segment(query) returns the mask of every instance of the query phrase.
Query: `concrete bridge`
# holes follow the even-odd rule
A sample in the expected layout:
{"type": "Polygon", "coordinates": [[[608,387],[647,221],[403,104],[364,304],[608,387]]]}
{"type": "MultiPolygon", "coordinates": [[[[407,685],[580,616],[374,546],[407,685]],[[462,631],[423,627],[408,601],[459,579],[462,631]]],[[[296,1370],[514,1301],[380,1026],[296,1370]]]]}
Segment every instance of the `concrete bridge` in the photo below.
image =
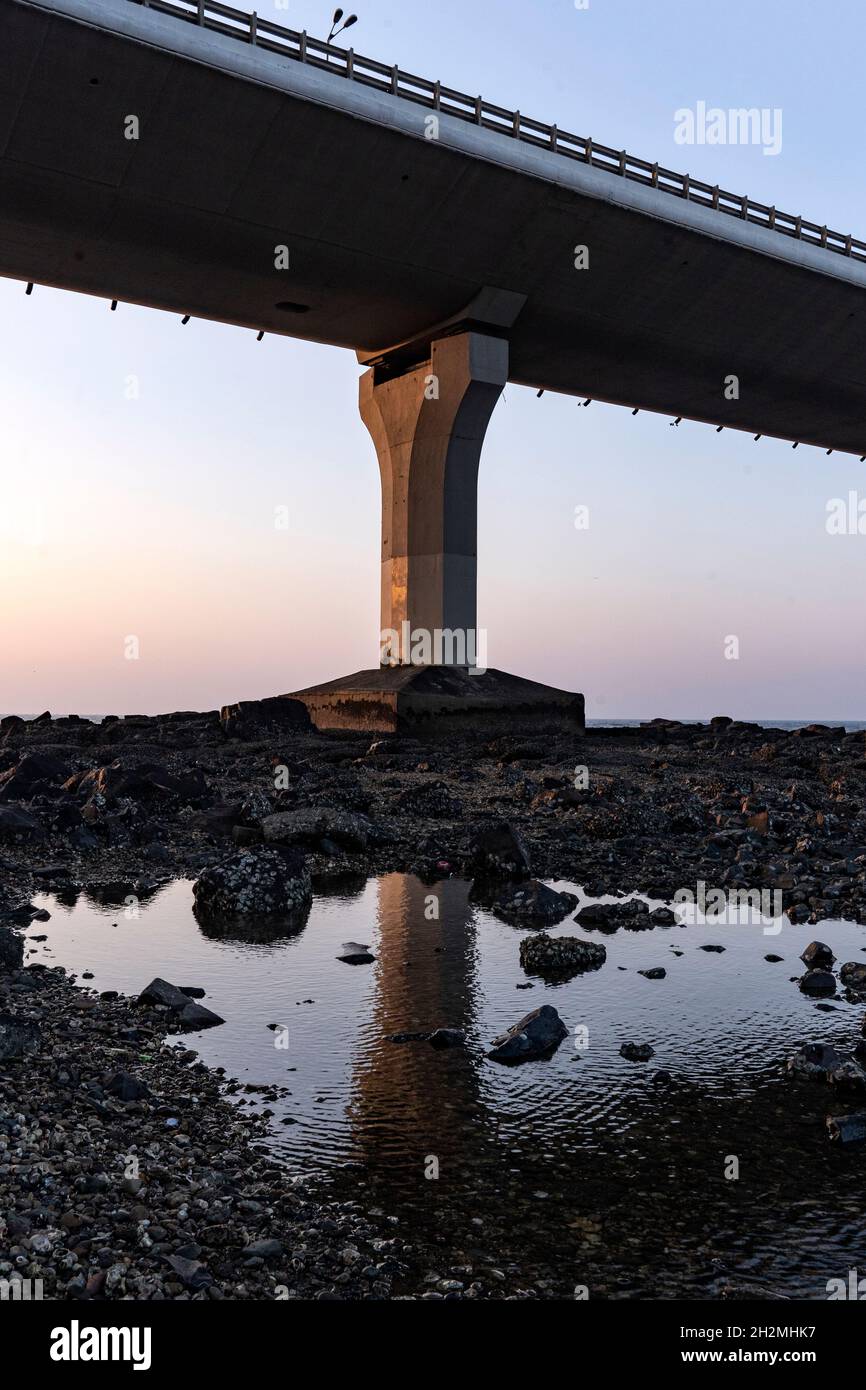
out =
{"type": "MultiPolygon", "coordinates": [[[[0,0],[0,275],[352,349],[367,369],[360,382],[361,411],[376,446],[382,478],[382,629],[398,633],[476,630],[476,479],[485,429],[506,381],[866,456],[866,243],[544,123],[223,5],[195,0],[0,0]]],[[[408,660],[402,637],[392,655],[408,660]]]]}

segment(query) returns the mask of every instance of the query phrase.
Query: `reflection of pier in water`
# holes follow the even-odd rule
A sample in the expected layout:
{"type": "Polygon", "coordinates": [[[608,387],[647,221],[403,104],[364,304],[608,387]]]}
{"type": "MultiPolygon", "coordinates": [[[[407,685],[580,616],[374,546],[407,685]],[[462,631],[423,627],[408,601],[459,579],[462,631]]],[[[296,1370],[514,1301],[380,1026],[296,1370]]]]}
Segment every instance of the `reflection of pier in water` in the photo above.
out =
{"type": "Polygon", "coordinates": [[[379,932],[376,990],[371,1039],[356,1065],[352,1099],[349,1108],[359,1158],[374,1170],[387,1163],[416,1168],[423,1182],[425,1158],[435,1155],[443,1165],[452,1155],[465,1165],[487,1126],[486,1111],[479,1099],[478,1052],[461,1047],[438,1051],[425,1042],[394,1043],[385,1040],[394,1033],[431,1031],[438,1027],[463,1029],[470,1044],[476,1031],[475,1017],[479,989],[473,916],[468,883],[449,879],[427,886],[411,875],[393,874],[379,880],[377,913],[379,932]],[[399,1133],[400,1149],[395,1151],[395,1132],[399,1133]]]}

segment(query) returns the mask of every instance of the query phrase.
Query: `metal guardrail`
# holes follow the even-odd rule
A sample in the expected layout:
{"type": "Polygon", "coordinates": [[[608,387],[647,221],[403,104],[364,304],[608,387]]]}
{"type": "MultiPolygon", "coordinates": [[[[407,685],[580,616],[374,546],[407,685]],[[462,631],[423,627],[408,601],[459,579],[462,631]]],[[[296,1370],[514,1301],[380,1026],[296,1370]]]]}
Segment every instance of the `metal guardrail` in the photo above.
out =
{"type": "Polygon", "coordinates": [[[788,236],[866,262],[866,243],[787,213],[641,159],[530,118],[418,76],[314,38],[214,0],[130,0],[134,3],[252,44],[372,88],[396,95],[422,106],[579,162],[788,236]]]}

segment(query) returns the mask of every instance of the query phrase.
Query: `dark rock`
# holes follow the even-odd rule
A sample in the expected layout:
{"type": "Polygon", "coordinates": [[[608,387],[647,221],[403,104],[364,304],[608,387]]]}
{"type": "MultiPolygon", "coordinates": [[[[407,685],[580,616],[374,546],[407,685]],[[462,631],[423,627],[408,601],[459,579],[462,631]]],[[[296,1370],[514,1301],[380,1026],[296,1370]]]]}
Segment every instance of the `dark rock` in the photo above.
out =
{"type": "Polygon", "coordinates": [[[814,994],[834,993],[837,985],[835,976],[828,970],[816,968],[807,970],[800,979],[799,986],[802,992],[814,994]]]}
{"type": "Polygon", "coordinates": [[[368,945],[352,942],[345,942],[342,947],[342,953],[336,958],[345,963],[356,965],[374,962],[376,958],[370,951],[368,945]]]}
{"type": "Polygon", "coordinates": [[[831,1085],[839,1092],[860,1095],[866,1094],[866,1071],[854,1060],[848,1059],[829,1073],[828,1078],[831,1085]]]}
{"type": "Polygon", "coordinates": [[[428,1042],[438,1050],[456,1047],[465,1046],[465,1034],[463,1030],[447,1028],[438,1028],[429,1035],[428,1042]]]}
{"type": "Polygon", "coordinates": [[[552,937],[543,932],[520,941],[519,952],[520,963],[527,972],[542,975],[568,975],[601,968],[606,959],[606,948],[602,945],[574,937],[552,937]]]}
{"type": "Polygon", "coordinates": [[[173,1255],[167,1257],[167,1262],[184,1285],[194,1291],[209,1287],[213,1282],[213,1278],[199,1261],[185,1259],[181,1256],[173,1255]]]}
{"type": "Polygon", "coordinates": [[[275,697],[254,701],[245,701],[223,707],[220,712],[220,722],[226,737],[247,740],[261,739],[270,735],[293,731],[299,732],[310,731],[312,726],[307,708],[301,701],[286,697],[275,697]]]}
{"type": "Polygon", "coordinates": [[[103,804],[116,802],[123,798],[147,802],[163,798],[171,798],[183,804],[198,803],[209,796],[209,789],[201,768],[193,768],[178,774],[171,773],[161,764],[145,762],[127,764],[118,759],[110,763],[73,776],[65,782],[65,789],[86,800],[93,810],[99,809],[103,804]]]}
{"type": "Polygon", "coordinates": [[[700,950],[709,953],[724,953],[727,948],[718,944],[704,944],[699,947],[700,950]]]}
{"type": "Polygon", "coordinates": [[[241,814],[242,807],[240,803],[220,802],[208,808],[203,809],[190,818],[189,824],[194,827],[218,836],[231,834],[241,814]]]}
{"type": "Polygon", "coordinates": [[[106,1083],[104,1088],[107,1093],[125,1102],[137,1101],[146,1098],[151,1094],[147,1085],[130,1074],[123,1071],[118,1071],[112,1075],[106,1083]]]}
{"type": "Polygon", "coordinates": [[[15,766],[0,775],[0,800],[5,802],[23,800],[29,800],[42,784],[60,784],[68,776],[69,768],[63,761],[49,754],[35,752],[25,754],[15,766]]]}
{"type": "Polygon", "coordinates": [[[9,907],[0,912],[0,918],[4,923],[15,926],[28,926],[35,919],[36,913],[32,905],[27,904],[13,908],[9,907]]]}
{"type": "Polygon", "coordinates": [[[257,827],[236,825],[231,830],[231,837],[234,843],[240,848],[244,848],[260,844],[263,840],[263,834],[261,829],[257,827]]]}
{"type": "Polygon", "coordinates": [[[280,1258],[284,1252],[284,1247],[279,1240],[272,1238],[264,1238],[246,1245],[242,1251],[243,1256],[249,1258],[259,1258],[265,1260],[280,1258]]]}
{"type": "Polygon", "coordinates": [[[796,925],[808,922],[810,917],[810,908],[804,903],[796,903],[789,906],[784,910],[791,923],[796,925]]]}
{"type": "Polygon", "coordinates": [[[676,925],[679,920],[678,916],[668,907],[661,906],[652,910],[649,914],[650,919],[654,926],[666,927],[676,925]]]}
{"type": "Polygon", "coordinates": [[[171,1013],[173,1023],[184,1031],[193,1031],[223,1024],[225,1020],[209,1009],[192,1001],[187,993],[157,976],[138,996],[138,1004],[164,1007],[171,1013]]]}
{"type": "Polygon", "coordinates": [[[385,834],[363,814],[339,809],[302,808],[297,810],[272,814],[262,820],[262,831],[266,843],[287,846],[303,845],[320,847],[323,839],[329,840],[339,847],[352,852],[364,852],[371,840],[381,840],[385,834]]]}
{"type": "Polygon", "coordinates": [[[648,1044],[636,1044],[633,1042],[626,1042],[621,1045],[620,1054],[628,1060],[636,1062],[645,1062],[650,1060],[654,1055],[654,1049],[648,1044]]]}
{"type": "Polygon", "coordinates": [[[650,980],[656,980],[666,978],[666,969],[662,967],[656,967],[650,969],[637,971],[639,974],[650,980]]]}
{"type": "Polygon", "coordinates": [[[835,962],[835,957],[829,946],[819,941],[812,941],[804,950],[800,958],[810,969],[815,968],[830,969],[835,962]]]}
{"type": "Polygon", "coordinates": [[[8,1014],[0,1014],[0,1060],[10,1060],[19,1058],[38,1049],[41,1037],[41,1032],[38,1026],[8,1014]]]}
{"type": "Polygon", "coordinates": [[[849,962],[842,965],[840,972],[841,983],[857,994],[866,994],[866,963],[849,962]]]}
{"type": "Polygon", "coordinates": [[[260,917],[300,918],[306,916],[312,900],[311,882],[303,857],[295,852],[262,849],[241,852],[202,872],[193,889],[196,915],[208,920],[260,917]]]}
{"type": "Polygon", "coordinates": [[[0,932],[0,971],[7,970],[17,970],[22,966],[24,957],[24,938],[8,927],[1,927],[0,932]]]}
{"type": "Polygon", "coordinates": [[[434,781],[408,787],[396,797],[392,807],[397,814],[427,819],[459,819],[463,813],[462,803],[454,797],[443,782],[434,781]]]}
{"type": "Polygon", "coordinates": [[[226,1020],[211,1010],[190,1000],[177,1016],[177,1022],[184,1031],[197,1031],[201,1029],[222,1025],[226,1020]]]}
{"type": "Polygon", "coordinates": [[[161,1006],[179,1012],[189,1004],[189,997],[177,987],[171,984],[160,977],[156,977],[138,996],[139,1004],[150,1006],[161,1006]]]}
{"type": "Polygon", "coordinates": [[[843,1064],[843,1057],[832,1046],[822,1043],[809,1043],[797,1051],[786,1063],[786,1069],[789,1073],[802,1079],[826,1081],[831,1073],[843,1064]]]}
{"type": "Polygon", "coordinates": [[[504,1033],[493,1040],[490,1058],[500,1062],[520,1062],[542,1058],[551,1054],[568,1034],[568,1030],[556,1010],[551,1005],[545,1005],[528,1014],[504,1033]]]}
{"type": "Polygon", "coordinates": [[[11,841],[31,841],[41,839],[44,833],[39,820],[31,814],[23,810],[20,806],[10,805],[0,805],[0,839],[11,841]]]}
{"type": "Polygon", "coordinates": [[[575,920],[584,928],[612,932],[624,928],[631,930],[650,929],[659,923],[654,920],[647,903],[641,899],[630,899],[622,902],[586,904],[577,914],[575,920]]]}
{"type": "Polygon", "coordinates": [[[470,836],[470,851],[468,865],[471,872],[482,878],[526,879],[531,873],[529,854],[521,838],[507,821],[494,824],[475,827],[470,836]]]}
{"type": "Polygon", "coordinates": [[[261,790],[253,790],[245,797],[240,809],[239,818],[242,826],[235,828],[252,828],[261,831],[261,827],[264,820],[275,812],[272,798],[261,790]]]}
{"type": "Polygon", "coordinates": [[[828,1115],[825,1120],[830,1140],[843,1144],[863,1142],[866,1138],[866,1110],[843,1115],[834,1116],[828,1115]]]}
{"type": "Polygon", "coordinates": [[[543,926],[554,925],[572,912],[577,903],[576,896],[568,892],[556,892],[538,880],[510,881],[494,885],[476,880],[473,890],[473,897],[482,903],[497,916],[511,923],[530,926],[543,926]]]}

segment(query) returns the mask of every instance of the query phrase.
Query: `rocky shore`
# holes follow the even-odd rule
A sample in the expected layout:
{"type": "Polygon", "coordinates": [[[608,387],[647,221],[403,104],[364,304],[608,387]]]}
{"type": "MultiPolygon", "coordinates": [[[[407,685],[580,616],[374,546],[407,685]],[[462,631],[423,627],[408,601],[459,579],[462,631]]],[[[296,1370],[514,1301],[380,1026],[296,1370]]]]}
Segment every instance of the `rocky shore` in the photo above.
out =
{"type": "Polygon", "coordinates": [[[318,734],[293,701],[266,701],[209,712],[91,722],[74,718],[0,721],[0,1279],[41,1280],[45,1298],[348,1298],[489,1296],[485,1280],[431,1278],[429,1265],[393,1218],[353,1202],[323,1200],[267,1155],[267,1109],[255,1116],[228,1102],[224,1078],[206,1069],[176,1035],[179,1013],[157,989],[138,1001],[92,993],[59,970],[24,963],[18,930],[35,920],[34,894],[88,892],[108,902],[141,899],[178,874],[198,881],[197,911],[210,912],[238,894],[250,919],[276,893],[275,910],[302,911],[311,892],[368,874],[404,869],[430,880],[458,873],[476,879],[476,892],[509,921],[531,912],[534,926],[558,922],[574,902],[537,881],[561,878],[582,884],[591,896],[640,891],[669,903],[680,889],[763,890],[777,894],[787,919],[799,923],[841,918],[866,923],[866,736],[817,726],[792,733],[718,719],[705,727],[660,720],[636,730],[590,731],[584,738],[557,728],[435,738],[318,734]],[[253,890],[235,866],[250,849],[264,870],[253,890]],[[265,850],[292,866],[289,897],[265,850]]]}
{"type": "Polygon", "coordinates": [[[595,730],[582,737],[553,728],[485,738],[454,735],[444,739],[315,733],[288,700],[236,706],[220,712],[117,719],[97,724],[77,719],[0,720],[0,911],[7,913],[37,889],[75,883],[146,887],[181,873],[194,878],[233,849],[259,844],[293,847],[305,855],[314,888],[346,875],[411,869],[435,878],[456,870],[473,874],[473,831],[478,824],[508,821],[525,845],[535,878],[577,880],[594,896],[640,890],[669,902],[678,889],[702,882],[717,888],[778,890],[790,920],[816,922],[830,916],[866,922],[866,734],[815,726],[792,733],[719,719],[704,727],[659,720],[639,729],[595,730]]]}
{"type": "Polygon", "coordinates": [[[394,1276],[409,1273],[404,1243],[384,1213],[365,1214],[358,1203],[314,1200],[300,1179],[288,1177],[258,1142],[267,1130],[267,1109],[251,1115],[223,1098],[222,1078],[197,1061],[195,1051],[166,1036],[167,1010],[77,988],[64,971],[38,966],[11,968],[0,969],[0,1281],[29,1283],[29,1296],[50,1299],[200,1299],[379,1298],[391,1295],[394,1276]]]}

